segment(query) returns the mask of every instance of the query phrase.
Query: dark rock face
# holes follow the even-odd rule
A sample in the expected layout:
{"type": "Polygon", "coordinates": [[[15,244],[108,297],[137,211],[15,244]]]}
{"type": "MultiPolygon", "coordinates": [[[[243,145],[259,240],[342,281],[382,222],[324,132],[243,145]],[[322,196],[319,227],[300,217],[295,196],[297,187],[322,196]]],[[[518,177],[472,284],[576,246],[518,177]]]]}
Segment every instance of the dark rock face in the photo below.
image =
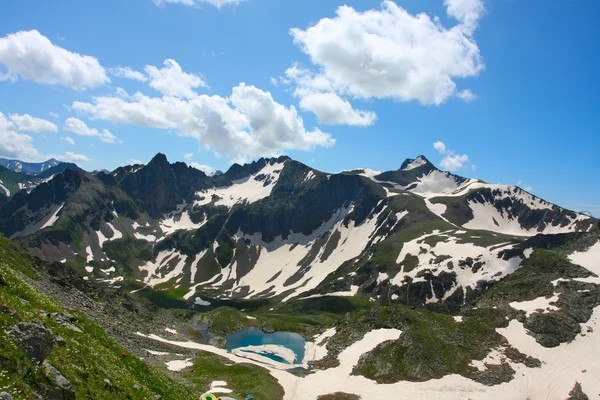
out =
{"type": "MultiPolygon", "coordinates": [[[[399,170],[385,172],[375,177],[377,180],[387,182],[393,182],[403,186],[409,187],[416,182],[420,178],[434,171],[439,171],[432,163],[423,156],[416,157],[423,163],[419,167],[408,170],[404,170],[408,165],[416,161],[415,159],[408,159],[404,161],[399,170]]],[[[449,173],[447,173],[449,177],[454,178],[459,183],[466,181],[466,179],[449,173]]]]}
{"type": "Polygon", "coordinates": [[[574,387],[569,394],[569,398],[566,400],[589,400],[589,398],[583,391],[580,383],[578,382],[577,381],[574,387]]]}
{"type": "Polygon", "coordinates": [[[207,186],[209,178],[203,172],[181,163],[170,164],[164,154],[158,154],[144,167],[135,173],[126,174],[121,181],[117,173],[118,186],[131,197],[138,200],[144,204],[150,216],[157,218],[163,214],[173,211],[177,206],[185,201],[191,201],[195,192],[207,186]]]}
{"type": "Polygon", "coordinates": [[[38,321],[34,321],[33,323],[20,323],[17,325],[12,327],[10,334],[13,339],[29,358],[42,363],[49,355],[56,341],[55,336],[52,331],[46,328],[38,321]]]}
{"type": "Polygon", "coordinates": [[[43,362],[43,368],[45,376],[49,379],[53,386],[45,388],[45,398],[48,400],[72,400],[76,398],[76,395],[71,384],[59,371],[46,361],[43,362]]]}

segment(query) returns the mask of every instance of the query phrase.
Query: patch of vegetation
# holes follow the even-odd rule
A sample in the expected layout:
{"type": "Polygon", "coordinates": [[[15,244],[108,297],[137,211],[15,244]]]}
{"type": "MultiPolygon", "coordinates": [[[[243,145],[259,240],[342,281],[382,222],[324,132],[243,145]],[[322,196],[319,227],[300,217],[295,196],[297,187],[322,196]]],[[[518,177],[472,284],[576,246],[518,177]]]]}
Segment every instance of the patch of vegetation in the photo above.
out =
{"type": "MultiPolygon", "coordinates": [[[[504,338],[496,332],[496,328],[507,327],[506,311],[501,309],[475,309],[466,313],[462,322],[457,322],[453,317],[421,309],[417,310],[403,305],[395,305],[358,311],[347,315],[337,326],[337,334],[329,340],[327,347],[330,353],[327,358],[331,358],[343,349],[363,338],[366,333],[375,329],[399,329],[403,333],[399,340],[384,342],[362,357],[353,372],[381,383],[393,383],[401,380],[422,381],[439,378],[448,374],[458,374],[477,379],[474,368],[469,365],[471,361],[484,359],[490,349],[505,344],[504,338]]],[[[485,377],[479,377],[481,381],[485,382],[485,377]]]]}
{"type": "Polygon", "coordinates": [[[570,263],[568,259],[554,251],[541,249],[536,249],[522,264],[520,268],[498,282],[477,301],[478,306],[488,307],[505,305],[511,302],[517,302],[533,300],[542,296],[547,297],[552,296],[555,290],[552,281],[562,278],[579,278],[588,277],[592,275],[588,270],[570,263]]]}
{"type": "Polygon", "coordinates": [[[246,315],[234,308],[230,307],[220,307],[206,313],[203,313],[198,321],[198,325],[205,326],[207,331],[214,335],[223,336],[239,331],[249,326],[256,326],[257,322],[254,320],[248,319],[246,315]]]}
{"type": "Polygon", "coordinates": [[[152,245],[148,242],[144,240],[139,240],[128,237],[128,238],[117,239],[104,243],[103,249],[108,258],[118,263],[118,265],[125,269],[129,276],[133,275],[135,268],[135,266],[143,262],[151,260],[153,254],[152,249],[152,245]]]}
{"type": "Polygon", "coordinates": [[[190,307],[183,297],[189,290],[185,287],[173,288],[170,281],[154,288],[146,287],[134,294],[137,296],[145,298],[160,308],[173,309],[186,309],[190,307]]]}
{"type": "Polygon", "coordinates": [[[198,386],[209,390],[212,382],[216,380],[221,380],[227,382],[227,387],[233,391],[229,396],[236,398],[244,399],[247,395],[251,394],[254,398],[262,400],[279,400],[283,398],[284,393],[283,389],[278,383],[276,379],[270,375],[268,371],[255,365],[245,364],[232,364],[231,361],[213,354],[201,353],[194,361],[193,371],[184,372],[184,376],[193,382],[198,386]]]}
{"type": "Polygon", "coordinates": [[[351,394],[340,392],[330,394],[318,396],[317,400],[360,400],[361,398],[360,396],[353,394],[351,394]]]}
{"type": "MultiPolygon", "coordinates": [[[[22,175],[0,166],[0,181],[2,181],[2,185],[7,188],[10,192],[11,196],[21,190],[19,187],[19,183],[26,183],[27,179],[22,175]]],[[[1,192],[4,193],[4,191],[1,192]]]]}
{"type": "MultiPolygon", "coordinates": [[[[34,261],[24,250],[11,243],[4,237],[0,236],[0,298],[2,302],[2,311],[0,315],[0,331],[7,332],[14,326],[22,322],[29,323],[36,321],[42,326],[61,338],[52,348],[47,359],[69,382],[78,398],[146,399],[159,394],[164,399],[191,399],[197,397],[193,391],[147,366],[143,361],[131,355],[101,328],[81,314],[64,308],[55,301],[43,295],[32,287],[27,281],[24,274],[33,275],[31,266],[34,261]],[[48,313],[69,312],[77,319],[72,326],[61,324],[53,318],[48,317],[48,313]]],[[[0,338],[0,365],[3,371],[0,375],[0,387],[17,398],[31,398],[36,394],[43,394],[54,385],[37,362],[31,360],[8,334],[2,334],[0,338]]]]}

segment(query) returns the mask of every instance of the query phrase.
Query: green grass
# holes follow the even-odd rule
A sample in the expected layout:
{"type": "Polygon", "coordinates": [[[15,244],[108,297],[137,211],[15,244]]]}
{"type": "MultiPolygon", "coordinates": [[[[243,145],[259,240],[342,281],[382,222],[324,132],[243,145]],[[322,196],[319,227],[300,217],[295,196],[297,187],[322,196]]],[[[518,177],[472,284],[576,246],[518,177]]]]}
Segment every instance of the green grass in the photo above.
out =
{"type": "MultiPolygon", "coordinates": [[[[157,394],[166,399],[192,399],[198,396],[189,388],[177,383],[166,376],[152,369],[139,359],[127,353],[126,349],[108,336],[104,330],[81,314],[71,310],[67,310],[55,301],[43,295],[31,286],[24,277],[25,273],[31,276],[35,275],[30,265],[34,262],[23,250],[7,241],[5,237],[0,236],[0,285],[0,299],[5,308],[0,315],[0,330],[5,331],[20,322],[30,322],[37,319],[46,327],[65,340],[64,345],[55,345],[47,360],[72,384],[78,399],[94,398],[99,399],[146,399],[157,394]],[[76,316],[78,320],[76,324],[84,333],[80,333],[56,324],[53,320],[45,317],[45,313],[66,311],[76,316]],[[141,391],[134,388],[137,382],[144,387],[141,391]],[[103,379],[108,379],[112,385],[107,385],[103,379]]],[[[4,333],[0,338],[0,362],[3,372],[0,376],[0,390],[10,392],[17,398],[29,398],[31,394],[40,392],[39,384],[47,383],[40,368],[26,357],[24,353],[4,333]]]]}
{"type": "MultiPolygon", "coordinates": [[[[0,172],[0,180],[2,181],[2,185],[7,188],[10,192],[10,196],[14,196],[17,192],[21,190],[18,184],[21,183],[26,183],[27,179],[20,174],[3,168],[0,172]]],[[[4,193],[4,191],[1,192],[4,193]]]]}
{"type": "Polygon", "coordinates": [[[217,380],[221,380],[227,382],[227,387],[233,391],[229,396],[234,398],[245,399],[248,394],[252,394],[257,400],[278,400],[282,398],[284,393],[282,388],[275,379],[264,369],[254,365],[246,364],[235,364],[231,365],[231,361],[213,354],[203,353],[194,360],[193,372],[186,372],[184,376],[199,386],[209,390],[211,382],[217,380]]]}
{"type": "Polygon", "coordinates": [[[150,261],[152,258],[152,245],[146,241],[142,240],[138,240],[131,238],[123,238],[104,243],[103,249],[108,258],[118,263],[118,266],[122,268],[127,272],[129,276],[133,276],[135,266],[144,261],[150,261]]]}
{"type": "Polygon", "coordinates": [[[473,371],[469,365],[472,359],[484,359],[488,349],[501,343],[502,337],[494,330],[498,327],[506,326],[505,311],[494,309],[477,310],[464,317],[464,322],[459,323],[449,316],[425,310],[414,310],[407,306],[397,305],[390,307],[380,307],[374,312],[357,314],[348,320],[342,335],[352,336],[352,330],[367,323],[370,328],[394,328],[402,330],[403,334],[400,340],[383,343],[362,359],[355,372],[381,383],[392,383],[400,380],[421,381],[440,378],[448,374],[460,374],[468,377],[473,371]]]}
{"type": "Polygon", "coordinates": [[[134,294],[134,296],[145,298],[160,308],[171,309],[184,309],[188,308],[188,304],[182,297],[190,290],[186,287],[173,288],[168,282],[162,285],[162,290],[158,286],[154,288],[146,287],[134,294]]]}

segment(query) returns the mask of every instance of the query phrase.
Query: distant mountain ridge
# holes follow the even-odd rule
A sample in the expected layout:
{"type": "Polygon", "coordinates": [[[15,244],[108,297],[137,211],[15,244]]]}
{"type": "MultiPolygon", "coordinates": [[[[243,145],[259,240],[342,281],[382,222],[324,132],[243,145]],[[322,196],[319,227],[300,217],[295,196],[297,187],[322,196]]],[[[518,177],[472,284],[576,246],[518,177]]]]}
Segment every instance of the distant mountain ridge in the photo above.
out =
{"type": "Polygon", "coordinates": [[[265,158],[243,165],[235,164],[222,175],[210,176],[181,162],[171,164],[163,154],[157,154],[147,165],[123,166],[112,172],[93,175],[79,170],[67,170],[28,192],[19,192],[0,205],[0,230],[29,249],[35,255],[53,261],[68,260],[94,279],[137,286],[187,287],[189,300],[196,291],[215,298],[232,299],[289,298],[329,293],[360,294],[377,300],[384,293],[406,303],[422,305],[454,303],[478,290],[479,282],[493,282],[513,272],[525,257],[525,249],[507,261],[500,253],[535,235],[590,231],[597,223],[597,219],[555,206],[515,186],[493,185],[441,171],[423,156],[404,161],[397,171],[382,172],[360,169],[334,174],[320,172],[287,157],[265,158]]]}
{"type": "Polygon", "coordinates": [[[0,159],[8,166],[0,165],[0,193],[5,197],[10,197],[22,190],[30,191],[38,185],[67,170],[86,172],[74,163],[59,162],[53,159],[43,163],[34,164],[26,163],[16,160],[10,160],[0,159]],[[21,172],[24,171],[33,171],[41,171],[41,172],[33,173],[21,172]]]}
{"type": "Polygon", "coordinates": [[[44,162],[38,163],[33,163],[25,162],[18,160],[13,160],[2,158],[0,158],[0,165],[5,167],[11,171],[31,175],[37,175],[47,170],[60,164],[61,162],[55,159],[50,159],[44,162]]]}

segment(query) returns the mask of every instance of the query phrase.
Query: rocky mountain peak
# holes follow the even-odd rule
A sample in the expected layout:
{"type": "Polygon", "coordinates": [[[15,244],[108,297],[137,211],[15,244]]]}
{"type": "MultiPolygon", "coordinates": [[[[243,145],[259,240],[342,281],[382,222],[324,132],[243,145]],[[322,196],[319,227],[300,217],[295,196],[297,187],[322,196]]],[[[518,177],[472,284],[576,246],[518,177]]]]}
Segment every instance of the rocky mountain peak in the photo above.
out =
{"type": "Polygon", "coordinates": [[[430,172],[431,170],[435,170],[437,169],[424,155],[420,155],[414,159],[406,159],[402,164],[399,171],[409,171],[417,169],[422,169],[427,171],[425,172],[430,172]]]}

